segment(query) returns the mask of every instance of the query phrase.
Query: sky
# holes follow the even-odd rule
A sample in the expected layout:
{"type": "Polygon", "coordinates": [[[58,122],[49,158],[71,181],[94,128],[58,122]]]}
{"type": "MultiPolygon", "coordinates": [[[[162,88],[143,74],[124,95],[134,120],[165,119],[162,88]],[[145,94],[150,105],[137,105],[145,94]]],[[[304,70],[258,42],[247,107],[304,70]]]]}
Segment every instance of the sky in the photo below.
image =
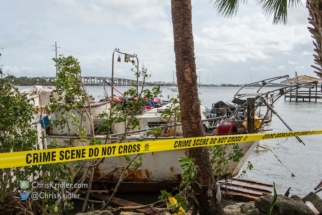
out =
{"type": "MultiPolygon", "coordinates": [[[[159,81],[172,82],[176,70],[175,63],[172,20],[171,15],[171,0],[45,0],[0,0],[1,7],[0,20],[0,62],[4,73],[16,76],[41,77],[55,76],[55,65],[52,59],[55,55],[54,45],[57,41],[58,55],[73,56],[79,60],[82,71],[82,76],[99,76],[110,77],[112,69],[112,54],[115,48],[119,48],[121,52],[138,55],[140,69],[143,65],[152,77],[147,81],[159,81]]],[[[294,76],[295,71],[300,75],[309,75],[317,78],[311,67],[314,63],[312,38],[308,30],[308,11],[303,0],[303,5],[289,11],[287,24],[272,25],[272,17],[265,16],[259,6],[251,3],[240,7],[236,16],[232,18],[220,17],[210,0],[192,0],[192,17],[197,73],[202,84],[243,84],[282,75],[294,76]]],[[[136,79],[131,71],[132,64],[123,62],[124,56],[120,55],[122,62],[117,62],[118,55],[116,52],[114,65],[115,77],[136,79]]]]}

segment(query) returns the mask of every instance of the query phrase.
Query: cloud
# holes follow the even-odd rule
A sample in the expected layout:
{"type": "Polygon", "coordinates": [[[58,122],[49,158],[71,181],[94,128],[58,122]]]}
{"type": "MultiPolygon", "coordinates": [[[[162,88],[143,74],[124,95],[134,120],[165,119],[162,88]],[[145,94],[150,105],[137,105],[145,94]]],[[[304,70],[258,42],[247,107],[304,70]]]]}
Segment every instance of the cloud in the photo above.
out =
{"type": "Polygon", "coordinates": [[[294,65],[294,64],[298,64],[298,62],[294,62],[289,60],[288,63],[294,65]]]}
{"type": "MultiPolygon", "coordinates": [[[[305,27],[301,26],[293,26],[289,27],[272,25],[267,23],[263,15],[259,14],[255,14],[253,17],[242,17],[222,23],[214,21],[205,23],[200,36],[198,37],[199,41],[206,40],[209,45],[209,40],[214,42],[215,45],[224,51],[231,52],[241,52],[241,54],[247,51],[245,58],[241,58],[242,61],[249,58],[259,59],[265,59],[269,58],[269,52],[276,51],[288,52],[293,50],[296,45],[308,43],[310,36],[305,27]],[[248,20],[247,25],[245,24],[243,20],[248,20]]],[[[230,60],[236,60],[231,58],[230,58],[230,60]]]]}
{"type": "MultiPolygon", "coordinates": [[[[172,82],[172,73],[176,71],[170,1],[160,0],[140,0],[136,1],[128,0],[116,1],[94,0],[83,1],[73,0],[24,1],[20,0],[4,1],[2,8],[1,19],[7,21],[1,23],[0,42],[1,53],[0,64],[4,64],[4,69],[16,75],[41,76],[52,76],[56,73],[52,59],[56,55],[53,46],[56,40],[58,44],[58,54],[72,55],[78,59],[81,65],[83,76],[111,76],[112,51],[118,47],[123,52],[138,55],[141,66],[145,66],[152,75],[151,80],[162,80],[172,82]]],[[[255,79],[297,71],[303,74],[314,74],[310,66],[313,62],[313,50],[312,39],[307,29],[307,19],[308,13],[306,8],[298,8],[290,12],[287,25],[272,25],[272,20],[266,18],[255,4],[251,3],[246,6],[241,7],[237,15],[229,19],[218,16],[211,2],[207,2],[192,0],[192,16],[196,64],[201,76],[201,82],[205,83],[210,80],[227,83],[248,83],[251,75],[255,79]]],[[[134,77],[130,70],[132,66],[123,62],[114,64],[117,76],[124,77],[134,77]]]]}
{"type": "Polygon", "coordinates": [[[304,55],[313,55],[313,53],[312,52],[304,51],[303,50],[302,55],[306,56],[304,55]]]}
{"type": "Polygon", "coordinates": [[[168,20],[168,16],[164,9],[169,7],[169,3],[160,0],[156,1],[143,0],[133,1],[129,0],[115,1],[104,1],[100,0],[96,1],[93,0],[85,3],[74,0],[57,0],[58,5],[64,15],[73,17],[74,24],[77,22],[98,25],[108,24],[116,27],[121,26],[126,27],[133,30],[139,28],[154,30],[163,32],[164,30],[166,32],[170,26],[166,20],[168,20]]]}
{"type": "Polygon", "coordinates": [[[18,76],[16,75],[25,76],[24,74],[26,74],[30,73],[30,72],[35,70],[35,68],[27,67],[10,66],[4,66],[3,69],[4,73],[7,74],[16,74],[14,75],[18,76]]]}
{"type": "Polygon", "coordinates": [[[278,66],[277,69],[281,70],[285,70],[285,66],[281,65],[282,66],[278,66]]]}

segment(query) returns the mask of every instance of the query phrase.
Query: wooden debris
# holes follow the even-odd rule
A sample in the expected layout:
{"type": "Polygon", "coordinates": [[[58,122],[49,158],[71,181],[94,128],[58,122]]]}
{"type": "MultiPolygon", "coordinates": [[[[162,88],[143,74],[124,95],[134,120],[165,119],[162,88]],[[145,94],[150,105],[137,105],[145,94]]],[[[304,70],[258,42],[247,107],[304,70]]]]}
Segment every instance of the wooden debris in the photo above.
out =
{"type": "Polygon", "coordinates": [[[274,187],[270,184],[263,183],[250,180],[231,178],[233,179],[218,181],[221,185],[221,191],[223,196],[227,197],[229,196],[242,201],[250,201],[255,200],[261,196],[265,194],[271,194],[274,187]]]}
{"type": "MultiPolygon", "coordinates": [[[[146,205],[144,205],[133,202],[126,200],[114,197],[110,200],[111,205],[112,204],[117,205],[122,207],[126,207],[127,210],[131,210],[139,212],[150,215],[154,215],[161,214],[159,213],[163,210],[157,211],[157,210],[152,208],[152,204],[146,205]]],[[[97,194],[93,194],[92,197],[105,201],[107,201],[111,198],[110,197],[109,195],[97,194]]],[[[122,208],[122,210],[124,209],[126,208],[122,208]]]]}

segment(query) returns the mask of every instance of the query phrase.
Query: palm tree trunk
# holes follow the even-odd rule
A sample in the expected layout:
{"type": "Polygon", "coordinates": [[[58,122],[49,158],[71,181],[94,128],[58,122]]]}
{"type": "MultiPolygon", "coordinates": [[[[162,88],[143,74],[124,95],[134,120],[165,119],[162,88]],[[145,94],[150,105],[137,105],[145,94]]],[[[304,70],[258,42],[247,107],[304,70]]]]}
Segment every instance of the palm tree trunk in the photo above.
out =
{"type": "MultiPolygon", "coordinates": [[[[176,62],[176,71],[178,87],[182,125],[184,137],[193,137],[204,136],[203,126],[201,120],[200,105],[198,95],[197,78],[194,54],[194,47],[192,27],[192,9],[190,0],[171,0],[172,15],[174,38],[174,47],[176,62]]],[[[215,205],[215,182],[207,148],[196,148],[188,150],[188,156],[195,159],[195,163],[199,169],[197,182],[202,185],[201,189],[196,183],[192,186],[199,203],[199,212],[201,215],[210,214],[216,214],[216,209],[220,208],[215,205]]]]}
{"type": "Polygon", "coordinates": [[[312,55],[314,56],[314,61],[317,66],[313,65],[311,66],[318,71],[315,71],[315,73],[322,78],[322,1],[320,0],[308,0],[307,3],[307,7],[309,11],[309,19],[308,17],[309,23],[314,27],[308,27],[309,30],[315,40],[313,43],[315,47],[314,51],[315,51],[316,54],[312,55]]]}

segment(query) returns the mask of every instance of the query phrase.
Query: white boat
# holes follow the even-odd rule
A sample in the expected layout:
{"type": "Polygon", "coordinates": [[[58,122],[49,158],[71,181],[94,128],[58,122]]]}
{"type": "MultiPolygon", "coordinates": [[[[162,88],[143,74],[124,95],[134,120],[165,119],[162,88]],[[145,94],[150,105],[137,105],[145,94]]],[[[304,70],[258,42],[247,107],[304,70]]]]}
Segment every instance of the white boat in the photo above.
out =
{"type": "MultiPolygon", "coordinates": [[[[119,192],[151,192],[172,187],[180,182],[182,171],[178,161],[180,157],[186,156],[185,150],[177,150],[173,151],[169,151],[149,153],[142,155],[142,166],[138,169],[130,168],[126,169],[128,162],[124,157],[113,157],[107,158],[100,164],[95,169],[94,179],[97,187],[105,188],[113,187],[118,181],[123,171],[126,171],[129,175],[119,188],[119,192]]],[[[272,118],[272,107],[274,103],[279,98],[290,90],[294,90],[297,86],[293,85],[288,89],[284,88],[276,89],[267,92],[261,93],[262,88],[253,94],[242,94],[243,87],[234,97],[233,103],[223,102],[215,103],[210,111],[201,104],[200,111],[205,129],[208,134],[216,127],[216,135],[226,135],[239,133],[256,132],[263,132],[269,128],[272,118]],[[253,98],[254,103],[247,104],[245,98],[253,98]],[[247,117],[256,119],[253,121],[247,121],[247,117]],[[253,117],[250,112],[254,113],[253,117]],[[248,111],[250,107],[252,111],[248,111]]],[[[163,106],[146,111],[141,115],[137,116],[140,123],[138,127],[132,131],[126,136],[125,141],[137,141],[138,138],[148,138],[146,132],[149,128],[166,124],[167,120],[162,117],[162,112],[172,104],[169,103],[163,106]]],[[[70,144],[73,146],[81,146],[89,144],[90,136],[86,142],[80,140],[79,135],[78,126],[71,123],[72,119],[69,119],[69,127],[58,128],[52,125],[46,139],[49,145],[54,140],[58,140],[63,147],[70,144]]],[[[67,114],[72,114],[82,122],[82,126],[86,129],[87,134],[91,134],[92,127],[90,118],[88,113],[91,106],[93,124],[96,125],[107,119],[99,118],[99,114],[110,109],[110,103],[108,102],[92,102],[74,110],[67,114]]],[[[258,144],[258,142],[237,143],[244,156],[237,162],[229,161],[229,170],[220,174],[233,176],[237,175],[249,156],[258,144]]],[[[55,97],[55,93],[54,89],[44,88],[39,92],[39,87],[26,90],[24,92],[29,94],[35,98],[35,106],[42,106],[48,104],[50,97],[55,97]]],[[[111,137],[107,143],[116,143],[120,140],[119,136],[125,131],[125,123],[112,124],[111,137]]],[[[162,138],[175,138],[182,134],[180,123],[174,127],[169,127],[164,133],[162,138]]],[[[105,134],[95,134],[95,138],[99,139],[103,144],[107,138],[105,134]]],[[[52,120],[57,119],[63,114],[61,113],[52,113],[52,120]]],[[[278,79],[267,79],[258,83],[267,83],[278,79]]],[[[233,145],[227,146],[228,152],[233,150],[233,145]]],[[[83,168],[87,168],[90,162],[86,162],[83,168]]]]}

